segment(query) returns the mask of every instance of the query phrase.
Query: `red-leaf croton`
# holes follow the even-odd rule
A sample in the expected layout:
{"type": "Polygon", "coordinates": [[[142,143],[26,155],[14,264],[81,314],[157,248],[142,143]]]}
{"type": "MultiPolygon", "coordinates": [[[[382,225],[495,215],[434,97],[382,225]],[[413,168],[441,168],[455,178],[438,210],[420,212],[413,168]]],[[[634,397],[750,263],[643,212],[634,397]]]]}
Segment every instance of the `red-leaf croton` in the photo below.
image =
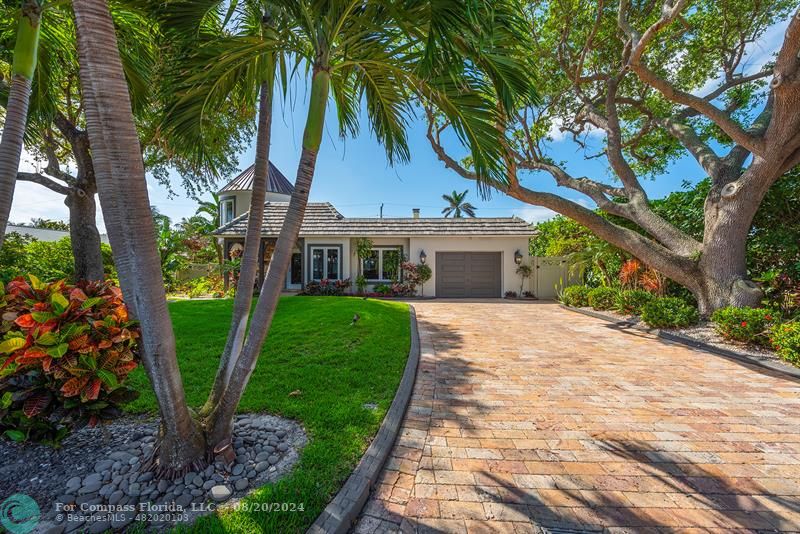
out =
{"type": "Polygon", "coordinates": [[[47,284],[30,275],[26,278],[16,278],[0,289],[0,433],[11,439],[57,442],[73,428],[88,424],[92,426],[103,420],[120,415],[119,405],[134,399],[139,394],[123,385],[128,375],[138,364],[137,341],[140,335],[137,324],[130,319],[119,288],[107,282],[78,282],[74,287],[62,281],[47,284]]]}

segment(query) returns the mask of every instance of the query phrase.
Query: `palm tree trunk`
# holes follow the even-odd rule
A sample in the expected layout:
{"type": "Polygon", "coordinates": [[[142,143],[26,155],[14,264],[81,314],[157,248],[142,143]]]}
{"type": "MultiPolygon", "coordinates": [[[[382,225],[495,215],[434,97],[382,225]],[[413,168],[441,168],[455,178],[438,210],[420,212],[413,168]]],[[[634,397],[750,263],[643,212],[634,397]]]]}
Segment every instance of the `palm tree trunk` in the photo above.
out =
{"type": "Polygon", "coordinates": [[[294,191],[275,248],[252,319],[250,331],[241,353],[234,367],[226,390],[207,419],[206,426],[209,445],[221,445],[231,441],[234,415],[255,366],[270,327],[290,264],[293,249],[297,240],[302,223],[315,170],[317,156],[321,142],[330,84],[329,71],[315,67],[312,82],[308,115],[304,134],[303,149],[298,168],[294,191]]]}
{"type": "Polygon", "coordinates": [[[6,117],[0,142],[0,248],[3,243],[12,203],[18,169],[22,151],[33,77],[37,62],[38,46],[42,5],[40,0],[23,0],[16,39],[6,117]]]}
{"type": "Polygon", "coordinates": [[[239,356],[244,343],[253,296],[253,291],[259,267],[261,246],[261,237],[268,179],[272,115],[273,80],[271,79],[261,84],[259,118],[253,186],[244,247],[229,333],[212,390],[201,413],[210,413],[221,397],[227,387],[235,363],[239,356]]]}
{"type": "Polygon", "coordinates": [[[96,181],[122,288],[128,306],[139,321],[142,332],[141,350],[143,363],[157,398],[161,417],[161,436],[150,464],[159,475],[172,475],[201,466],[204,460],[205,444],[200,428],[191,416],[186,403],[177,361],[175,340],[167,305],[139,140],[133,120],[128,89],[121,64],[114,27],[106,0],[80,0],[72,3],[76,20],[81,83],[86,105],[86,124],[92,148],[96,181]]]}

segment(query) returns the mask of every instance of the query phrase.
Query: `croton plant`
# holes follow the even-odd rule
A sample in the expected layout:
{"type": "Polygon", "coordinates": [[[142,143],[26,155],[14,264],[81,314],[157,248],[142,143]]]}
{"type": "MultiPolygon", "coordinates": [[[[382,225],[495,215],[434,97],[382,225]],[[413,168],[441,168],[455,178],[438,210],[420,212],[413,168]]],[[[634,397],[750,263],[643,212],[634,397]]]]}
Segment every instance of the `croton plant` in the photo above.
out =
{"type": "Polygon", "coordinates": [[[0,284],[0,433],[16,441],[31,440],[56,443],[73,429],[87,424],[91,426],[120,415],[120,405],[136,398],[139,393],[123,385],[127,376],[138,364],[137,342],[140,332],[135,322],[130,319],[119,288],[107,282],[79,282],[74,286],[62,281],[44,284],[34,276],[13,279],[5,287],[0,284]]]}

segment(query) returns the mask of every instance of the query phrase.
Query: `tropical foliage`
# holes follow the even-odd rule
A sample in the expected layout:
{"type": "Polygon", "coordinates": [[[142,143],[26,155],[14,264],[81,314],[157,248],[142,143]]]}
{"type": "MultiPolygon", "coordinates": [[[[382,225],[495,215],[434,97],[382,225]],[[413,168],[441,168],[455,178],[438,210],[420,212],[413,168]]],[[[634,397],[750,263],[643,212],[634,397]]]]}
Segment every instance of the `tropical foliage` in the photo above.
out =
{"type": "Polygon", "coordinates": [[[34,276],[14,279],[4,286],[0,283],[0,363],[0,431],[15,441],[30,440],[57,442],[73,428],[87,424],[91,426],[120,415],[119,404],[135,399],[138,394],[124,385],[127,375],[137,367],[139,329],[130,318],[119,288],[108,283],[94,282],[79,282],[75,287],[64,282],[44,283],[34,276]]]}
{"type": "Polygon", "coordinates": [[[618,292],[615,309],[621,313],[629,315],[641,315],[644,306],[654,298],[653,293],[640,289],[629,289],[618,292]]]}
{"type": "MultiPolygon", "coordinates": [[[[72,281],[76,280],[75,264],[70,236],[54,242],[42,241],[13,232],[6,235],[5,241],[0,249],[0,282],[8,282],[24,273],[31,273],[43,281],[52,282],[63,279],[72,281]]],[[[110,247],[106,244],[101,244],[101,254],[103,270],[107,279],[112,280],[117,278],[110,247]]]]}
{"type": "Polygon", "coordinates": [[[601,286],[590,290],[587,296],[589,306],[597,310],[613,310],[616,305],[619,292],[619,288],[601,286]]]}
{"type": "Polygon", "coordinates": [[[588,297],[591,290],[590,287],[583,285],[572,285],[564,288],[559,296],[559,300],[566,306],[579,307],[589,307],[589,302],[588,297]]]}
{"type": "Polygon", "coordinates": [[[771,334],[771,342],[773,347],[782,358],[797,365],[800,365],[800,322],[789,322],[778,325],[774,328],[771,334]]]}
{"type": "Polygon", "coordinates": [[[649,326],[655,328],[682,328],[690,326],[698,322],[699,318],[698,311],[696,307],[686,303],[686,301],[677,297],[664,297],[653,299],[645,304],[642,309],[641,317],[643,322],[649,326]]]}

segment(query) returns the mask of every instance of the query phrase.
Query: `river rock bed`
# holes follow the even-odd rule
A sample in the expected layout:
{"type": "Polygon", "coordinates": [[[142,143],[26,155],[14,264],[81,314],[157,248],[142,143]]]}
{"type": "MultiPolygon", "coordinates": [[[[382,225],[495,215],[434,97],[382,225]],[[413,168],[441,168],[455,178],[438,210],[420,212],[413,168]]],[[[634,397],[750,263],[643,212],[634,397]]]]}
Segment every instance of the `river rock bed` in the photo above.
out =
{"type": "Polygon", "coordinates": [[[105,426],[78,430],[65,439],[59,449],[37,444],[21,444],[0,440],[0,495],[23,493],[35,499],[41,510],[41,521],[36,531],[56,534],[64,532],[103,532],[110,529],[117,531],[136,525],[148,531],[186,524],[214,509],[209,504],[218,505],[243,497],[252,489],[281,478],[294,466],[307,439],[302,427],[293,421],[269,415],[250,414],[237,417],[234,427],[235,462],[227,467],[218,460],[202,471],[189,473],[175,480],[155,480],[152,473],[142,472],[141,467],[153,450],[158,428],[158,419],[143,417],[125,417],[105,426]]]}

